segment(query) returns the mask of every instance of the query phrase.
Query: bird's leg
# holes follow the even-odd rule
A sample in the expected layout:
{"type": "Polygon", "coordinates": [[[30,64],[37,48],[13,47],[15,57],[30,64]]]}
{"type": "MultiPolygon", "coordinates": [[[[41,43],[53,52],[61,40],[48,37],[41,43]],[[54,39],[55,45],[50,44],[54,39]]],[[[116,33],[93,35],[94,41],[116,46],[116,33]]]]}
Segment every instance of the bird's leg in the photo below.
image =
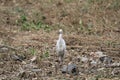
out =
{"type": "Polygon", "coordinates": [[[63,64],[63,57],[61,55],[59,58],[60,64],[61,67],[63,64]]]}
{"type": "Polygon", "coordinates": [[[58,63],[55,63],[55,72],[57,75],[59,67],[58,63]]]}

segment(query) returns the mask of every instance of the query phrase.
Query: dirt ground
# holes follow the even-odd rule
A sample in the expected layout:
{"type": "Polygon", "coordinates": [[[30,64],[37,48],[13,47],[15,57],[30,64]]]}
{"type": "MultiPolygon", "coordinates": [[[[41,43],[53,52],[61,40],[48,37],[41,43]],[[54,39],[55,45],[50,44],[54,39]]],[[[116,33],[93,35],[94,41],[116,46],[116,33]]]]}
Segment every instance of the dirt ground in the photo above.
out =
{"type": "Polygon", "coordinates": [[[112,58],[113,62],[120,63],[120,4],[119,0],[0,0],[0,80],[120,80],[120,66],[112,68],[98,67],[94,68],[91,70],[90,66],[84,68],[84,63],[78,60],[79,56],[86,55],[90,54],[91,52],[102,51],[106,55],[112,58]],[[55,51],[56,40],[58,39],[58,33],[59,29],[63,29],[63,37],[66,41],[67,49],[64,60],[63,64],[66,65],[70,62],[74,62],[77,66],[79,70],[79,74],[77,75],[63,74],[60,69],[60,67],[55,68],[60,64],[57,62],[58,58],[55,51]],[[33,56],[37,57],[32,63],[33,56]],[[114,70],[119,71],[113,75],[114,70]]]}

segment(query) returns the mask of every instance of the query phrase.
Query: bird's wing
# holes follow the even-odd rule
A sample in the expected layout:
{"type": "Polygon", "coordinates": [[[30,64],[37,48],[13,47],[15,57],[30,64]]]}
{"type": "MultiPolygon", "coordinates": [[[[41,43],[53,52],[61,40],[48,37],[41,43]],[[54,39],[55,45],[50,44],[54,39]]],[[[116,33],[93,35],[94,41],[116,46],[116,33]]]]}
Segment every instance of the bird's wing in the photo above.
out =
{"type": "Polygon", "coordinates": [[[63,41],[63,46],[66,51],[66,43],[64,39],[62,39],[63,41]]]}
{"type": "Polygon", "coordinates": [[[66,44],[64,40],[65,39],[60,39],[62,40],[57,40],[56,47],[56,51],[60,51],[61,50],[65,51],[66,49],[66,44]]]}

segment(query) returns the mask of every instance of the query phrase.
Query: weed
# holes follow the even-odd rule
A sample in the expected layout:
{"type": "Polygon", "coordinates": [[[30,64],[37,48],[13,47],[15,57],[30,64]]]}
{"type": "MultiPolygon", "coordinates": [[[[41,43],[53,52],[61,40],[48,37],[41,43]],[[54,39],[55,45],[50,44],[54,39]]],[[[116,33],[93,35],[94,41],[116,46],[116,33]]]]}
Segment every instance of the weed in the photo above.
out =
{"type": "Polygon", "coordinates": [[[112,47],[115,48],[117,44],[116,42],[112,41],[106,41],[105,43],[108,47],[112,47]]]}
{"type": "Polygon", "coordinates": [[[83,13],[88,13],[90,7],[89,3],[85,3],[82,7],[81,9],[83,13]]]}
{"type": "Polygon", "coordinates": [[[30,24],[28,22],[24,22],[22,25],[21,30],[30,30],[30,26],[29,28],[30,24]]]}
{"type": "Polygon", "coordinates": [[[79,26],[78,30],[81,30],[79,31],[85,34],[92,34],[93,33],[92,28],[93,27],[92,23],[88,23],[85,27],[83,24],[82,20],[79,21],[79,26]]]}
{"type": "Polygon", "coordinates": [[[90,21],[87,25],[87,26],[86,30],[88,34],[91,34],[95,32],[92,31],[93,25],[90,21]]]}
{"type": "Polygon", "coordinates": [[[39,30],[42,26],[42,24],[39,20],[38,22],[31,22],[29,27],[31,27],[31,29],[39,30]]]}
{"type": "Polygon", "coordinates": [[[47,32],[51,31],[53,29],[48,25],[42,25],[42,28],[47,32]]]}
{"type": "Polygon", "coordinates": [[[24,13],[24,11],[21,7],[17,7],[13,10],[15,10],[15,12],[22,13],[24,13]]]}
{"type": "Polygon", "coordinates": [[[91,4],[92,3],[103,3],[105,1],[103,0],[87,0],[87,2],[91,4]]]}
{"type": "Polygon", "coordinates": [[[119,10],[120,8],[120,4],[119,0],[115,0],[110,6],[109,8],[115,10],[119,10]]]}
{"type": "Polygon", "coordinates": [[[21,30],[27,30],[28,31],[33,29],[36,30],[42,29],[48,32],[51,31],[51,27],[48,25],[44,24],[40,21],[35,21],[37,22],[33,21],[28,21],[26,16],[25,15],[21,15],[20,20],[17,21],[18,24],[20,21],[21,25],[21,30]]]}
{"type": "Polygon", "coordinates": [[[84,29],[82,20],[80,19],[79,23],[79,27],[80,31],[83,31],[84,29]]]}
{"type": "Polygon", "coordinates": [[[49,51],[45,51],[42,57],[45,58],[49,57],[49,51]]]}
{"type": "Polygon", "coordinates": [[[67,3],[73,2],[72,1],[72,0],[63,0],[67,3]]]}
{"type": "Polygon", "coordinates": [[[25,15],[21,15],[20,19],[22,23],[26,22],[27,21],[27,17],[25,15]]]}
{"type": "Polygon", "coordinates": [[[92,80],[99,80],[99,78],[103,77],[101,75],[97,75],[89,79],[92,80]]]}
{"type": "Polygon", "coordinates": [[[34,48],[30,48],[29,50],[32,55],[38,54],[37,53],[37,52],[34,48]]]}

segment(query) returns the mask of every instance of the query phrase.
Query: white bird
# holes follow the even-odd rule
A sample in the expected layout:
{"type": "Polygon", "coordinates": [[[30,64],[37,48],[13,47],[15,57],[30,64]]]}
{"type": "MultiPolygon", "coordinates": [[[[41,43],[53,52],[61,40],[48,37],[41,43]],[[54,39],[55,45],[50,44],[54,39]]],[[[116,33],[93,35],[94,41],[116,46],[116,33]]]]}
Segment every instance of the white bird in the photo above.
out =
{"type": "Polygon", "coordinates": [[[63,32],[61,28],[59,31],[59,39],[57,41],[56,47],[56,51],[60,61],[63,61],[63,59],[66,49],[66,45],[65,41],[62,36],[63,32]]]}

